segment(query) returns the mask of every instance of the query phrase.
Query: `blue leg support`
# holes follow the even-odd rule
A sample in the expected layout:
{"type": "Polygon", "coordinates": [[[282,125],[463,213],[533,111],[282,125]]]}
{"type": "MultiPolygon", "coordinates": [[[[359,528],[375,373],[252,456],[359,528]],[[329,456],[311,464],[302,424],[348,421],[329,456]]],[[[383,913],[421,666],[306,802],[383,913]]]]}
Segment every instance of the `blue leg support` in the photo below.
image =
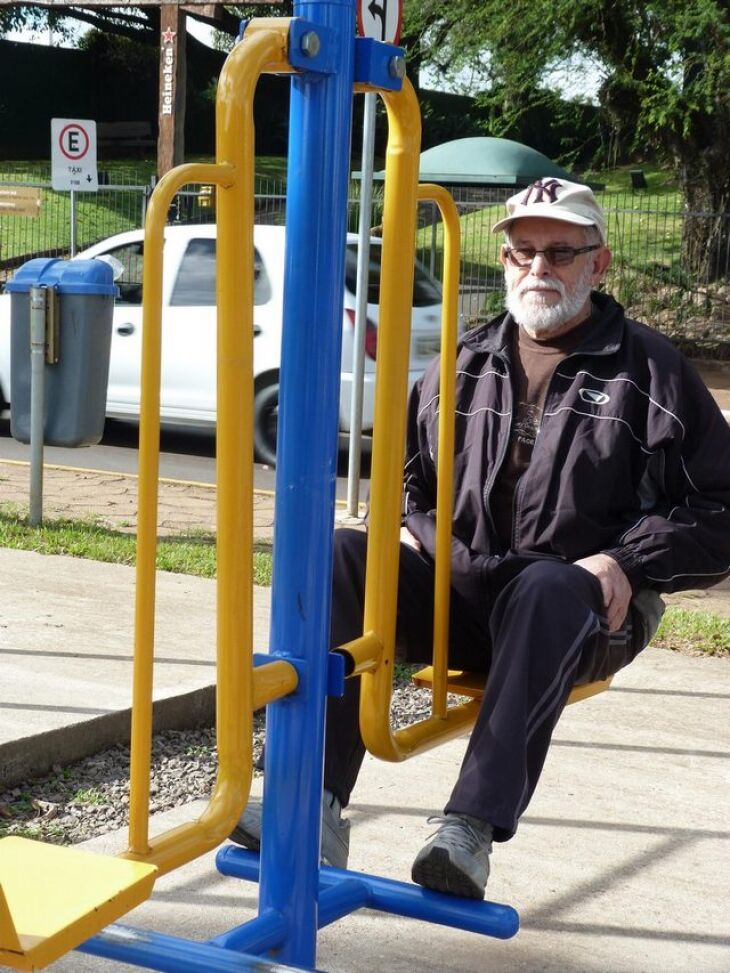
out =
{"type": "MultiPolygon", "coordinates": [[[[502,939],[512,938],[519,930],[519,916],[512,907],[494,902],[470,900],[431,891],[409,883],[400,882],[368,874],[321,866],[319,878],[319,928],[356,909],[365,907],[405,917],[428,921],[502,939]]],[[[216,860],[217,867],[222,874],[254,882],[259,880],[259,855],[234,846],[226,846],[219,851],[216,860]]],[[[215,940],[222,943],[225,937],[215,940]]]]}
{"type": "Polygon", "coordinates": [[[277,957],[308,969],[315,964],[317,902],[327,653],[329,642],[332,543],[339,420],[339,385],[344,285],[344,267],[354,53],[354,10],[352,2],[313,2],[295,3],[294,14],[322,27],[321,45],[332,41],[330,54],[331,74],[294,76],[291,86],[284,308],[280,387],[270,654],[303,661],[305,672],[295,695],[268,706],[260,908],[282,914],[290,932],[277,957]]]}

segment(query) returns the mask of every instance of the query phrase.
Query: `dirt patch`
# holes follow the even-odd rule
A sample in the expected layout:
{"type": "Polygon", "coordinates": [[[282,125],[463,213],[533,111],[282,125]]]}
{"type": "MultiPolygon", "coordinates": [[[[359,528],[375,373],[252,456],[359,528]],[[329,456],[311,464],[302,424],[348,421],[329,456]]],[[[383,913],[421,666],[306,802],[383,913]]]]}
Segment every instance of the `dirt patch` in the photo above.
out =
{"type": "MultiPolygon", "coordinates": [[[[133,476],[45,466],[44,471],[43,496],[43,516],[50,518],[91,519],[116,530],[135,533],[137,529],[138,495],[138,479],[133,476]]],[[[163,537],[196,532],[216,533],[216,491],[214,486],[161,480],[159,488],[158,511],[158,534],[163,537]]],[[[16,507],[21,513],[27,513],[29,501],[29,466],[24,463],[0,461],[0,502],[16,507]]],[[[256,540],[270,542],[273,530],[273,497],[269,493],[257,492],[254,496],[254,536],[256,540]]]]}
{"type": "Polygon", "coordinates": [[[708,612],[726,618],[730,618],[730,578],[713,588],[701,590],[694,589],[662,596],[666,604],[694,611],[708,612]]]}

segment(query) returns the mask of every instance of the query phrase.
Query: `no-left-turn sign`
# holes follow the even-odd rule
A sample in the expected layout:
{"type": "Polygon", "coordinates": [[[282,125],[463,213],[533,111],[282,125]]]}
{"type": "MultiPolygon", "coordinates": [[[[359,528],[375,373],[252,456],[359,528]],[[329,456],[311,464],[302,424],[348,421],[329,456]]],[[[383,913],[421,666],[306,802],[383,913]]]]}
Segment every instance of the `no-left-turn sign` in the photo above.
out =
{"type": "Polygon", "coordinates": [[[52,188],[58,191],[98,191],[98,182],[96,142],[96,122],[89,120],[51,119],[52,163],[52,188]]]}
{"type": "Polygon", "coordinates": [[[358,34],[379,41],[392,44],[397,44],[400,36],[402,17],[402,0],[358,0],[357,9],[357,20],[358,34]]]}

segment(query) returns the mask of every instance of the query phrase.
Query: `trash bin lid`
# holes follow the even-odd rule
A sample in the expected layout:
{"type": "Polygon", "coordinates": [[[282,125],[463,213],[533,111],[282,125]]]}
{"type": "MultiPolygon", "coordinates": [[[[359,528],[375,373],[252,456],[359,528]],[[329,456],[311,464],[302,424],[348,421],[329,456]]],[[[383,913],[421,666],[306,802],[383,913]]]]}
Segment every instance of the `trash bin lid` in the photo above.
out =
{"type": "Polygon", "coordinates": [[[35,258],[22,265],[11,280],[6,286],[6,291],[12,293],[28,293],[31,287],[41,286],[54,287],[61,294],[77,295],[81,294],[118,296],[119,290],[113,279],[113,269],[104,261],[93,259],[80,259],[64,260],[57,258],[35,258]]]}

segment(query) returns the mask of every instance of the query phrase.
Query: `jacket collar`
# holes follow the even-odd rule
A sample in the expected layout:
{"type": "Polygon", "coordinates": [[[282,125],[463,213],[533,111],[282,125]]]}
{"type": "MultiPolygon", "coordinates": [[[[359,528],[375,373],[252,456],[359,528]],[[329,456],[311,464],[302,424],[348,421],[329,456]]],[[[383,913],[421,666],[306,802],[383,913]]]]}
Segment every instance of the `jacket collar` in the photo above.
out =
{"type": "MultiPolygon", "coordinates": [[[[620,347],[623,338],[625,321],[623,307],[611,296],[601,292],[593,291],[591,297],[595,309],[590,319],[591,325],[586,331],[585,339],[578,344],[571,354],[586,354],[605,355],[615,353],[620,347]]],[[[495,354],[509,360],[512,330],[518,326],[508,311],[503,313],[485,324],[467,333],[462,340],[464,346],[474,352],[495,354]]]]}

